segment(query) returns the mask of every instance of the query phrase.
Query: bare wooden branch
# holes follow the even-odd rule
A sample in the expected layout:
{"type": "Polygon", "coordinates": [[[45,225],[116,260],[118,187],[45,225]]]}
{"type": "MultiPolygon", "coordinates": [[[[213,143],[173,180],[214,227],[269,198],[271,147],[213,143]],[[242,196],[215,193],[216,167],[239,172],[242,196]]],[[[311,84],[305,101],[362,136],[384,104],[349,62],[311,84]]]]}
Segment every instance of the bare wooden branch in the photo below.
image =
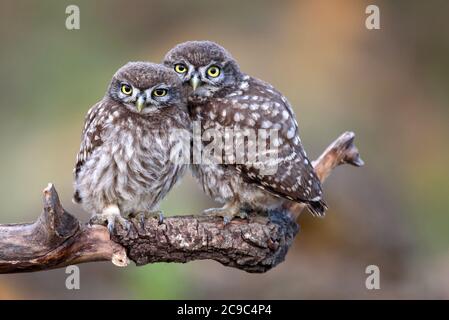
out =
{"type": "MultiPolygon", "coordinates": [[[[363,166],[364,162],[361,158],[358,150],[354,143],[355,134],[352,132],[345,132],[331,144],[326,149],[317,160],[313,161],[312,164],[322,184],[325,181],[335,167],[344,164],[349,164],[358,167],[363,166]]],[[[295,220],[296,220],[306,206],[298,203],[294,203],[288,208],[295,220]]]]}
{"type": "Polygon", "coordinates": [[[11,273],[35,271],[57,268],[89,261],[100,261],[109,260],[118,265],[126,265],[126,253],[124,248],[111,240],[107,228],[100,226],[81,225],[76,218],[64,210],[61,205],[55,188],[50,184],[44,191],[43,199],[44,209],[37,221],[31,224],[10,224],[0,225],[0,273],[11,273]]]}
{"type": "MultiPolygon", "coordinates": [[[[251,272],[265,272],[282,262],[298,231],[298,226],[287,212],[272,212],[265,216],[252,216],[247,220],[235,219],[225,226],[220,218],[201,216],[184,216],[168,217],[161,223],[153,217],[138,216],[131,218],[131,226],[129,230],[125,230],[119,226],[110,234],[105,226],[82,224],[62,207],[55,189],[51,183],[43,192],[44,211],[35,223],[23,224],[8,224],[0,225],[0,273],[17,273],[52,269],[85,262],[102,261],[111,261],[118,266],[126,266],[130,259],[138,265],[157,262],[186,262],[194,260],[213,259],[225,265],[251,272]]],[[[333,142],[314,163],[315,169],[322,182],[336,166],[346,163],[358,166],[364,165],[353,142],[355,134],[346,132],[333,142]]],[[[291,209],[298,213],[304,208],[299,205],[291,209]]]]}

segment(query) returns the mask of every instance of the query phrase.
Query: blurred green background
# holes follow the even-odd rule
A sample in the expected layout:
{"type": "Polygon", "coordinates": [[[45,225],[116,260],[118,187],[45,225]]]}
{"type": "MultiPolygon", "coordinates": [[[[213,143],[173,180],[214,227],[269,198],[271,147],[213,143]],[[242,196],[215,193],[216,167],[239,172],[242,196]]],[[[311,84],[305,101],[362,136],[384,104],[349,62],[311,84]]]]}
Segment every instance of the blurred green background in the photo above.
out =
{"type": "MultiPolygon", "coordinates": [[[[265,274],[250,274],[224,267],[212,261],[202,261],[185,264],[159,264],[121,269],[109,263],[81,264],[81,290],[69,291],[65,287],[64,269],[29,274],[0,275],[0,298],[159,298],[426,298],[449,298],[449,147],[449,1],[235,1],[25,1],[1,0],[0,5],[0,146],[1,150],[0,183],[1,223],[33,221],[41,211],[41,190],[51,181],[55,184],[67,209],[85,221],[89,215],[70,202],[72,191],[72,170],[79,145],[83,118],[88,109],[103,96],[109,81],[116,69],[130,60],[160,61],[167,50],[179,42],[206,39],[218,42],[229,50],[247,73],[270,82],[286,95],[294,106],[300,126],[301,137],[310,156],[315,157],[338,135],[347,130],[356,131],[356,142],[366,163],[364,168],[338,167],[324,186],[330,209],[325,219],[314,219],[304,213],[299,219],[301,230],[284,263],[265,274]],[[381,272],[381,290],[368,291],[365,287],[365,267],[371,264],[379,265],[381,272]],[[70,31],[65,28],[65,8],[72,3],[78,5],[81,12],[81,29],[70,31]],[[369,3],[380,6],[381,30],[367,30],[365,8],[369,3]]],[[[213,205],[188,175],[163,203],[162,207],[166,214],[196,213],[213,205]]]]}

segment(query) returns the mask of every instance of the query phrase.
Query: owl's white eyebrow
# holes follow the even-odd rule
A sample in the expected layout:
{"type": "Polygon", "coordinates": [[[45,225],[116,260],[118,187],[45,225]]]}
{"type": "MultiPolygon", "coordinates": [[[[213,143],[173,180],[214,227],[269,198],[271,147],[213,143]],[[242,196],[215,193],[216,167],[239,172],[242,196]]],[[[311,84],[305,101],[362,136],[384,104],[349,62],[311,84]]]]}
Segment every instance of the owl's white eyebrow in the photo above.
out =
{"type": "Polygon", "coordinates": [[[174,61],[173,65],[174,63],[174,65],[183,64],[187,66],[191,66],[192,65],[185,60],[183,59],[179,59],[181,60],[174,61]]]}
{"type": "Polygon", "coordinates": [[[149,89],[153,90],[157,88],[162,88],[166,89],[165,88],[167,89],[171,87],[171,86],[165,83],[159,83],[161,84],[156,84],[156,85],[150,88],[149,89]]]}
{"type": "Polygon", "coordinates": [[[222,67],[222,64],[214,60],[212,61],[208,64],[207,63],[206,67],[215,66],[222,67]]]}

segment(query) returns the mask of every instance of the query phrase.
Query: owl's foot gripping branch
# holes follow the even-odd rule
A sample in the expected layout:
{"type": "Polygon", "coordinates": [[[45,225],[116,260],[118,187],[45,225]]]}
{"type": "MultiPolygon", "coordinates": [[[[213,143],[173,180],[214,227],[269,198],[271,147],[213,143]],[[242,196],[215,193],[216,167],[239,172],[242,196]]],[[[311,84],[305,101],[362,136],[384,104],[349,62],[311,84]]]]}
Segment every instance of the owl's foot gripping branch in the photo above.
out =
{"type": "MultiPolygon", "coordinates": [[[[0,273],[10,273],[27,272],[52,269],[85,262],[102,261],[110,261],[119,266],[126,266],[131,259],[138,265],[157,262],[186,262],[196,260],[213,259],[227,266],[251,272],[266,272],[284,260],[286,254],[298,230],[298,224],[288,215],[281,212],[273,212],[267,217],[250,217],[244,220],[236,219],[225,225],[221,218],[205,216],[179,216],[165,218],[162,222],[152,217],[138,216],[131,218],[130,230],[125,230],[118,224],[111,234],[105,226],[97,225],[81,224],[79,220],[67,212],[61,205],[55,188],[50,184],[44,191],[44,211],[35,223],[23,224],[8,224],[0,225],[0,273]]],[[[364,165],[353,142],[355,135],[351,132],[346,132],[334,141],[314,163],[314,168],[322,182],[336,166],[346,163],[357,166],[364,165]]],[[[299,205],[291,209],[297,214],[304,208],[299,205]]]]}

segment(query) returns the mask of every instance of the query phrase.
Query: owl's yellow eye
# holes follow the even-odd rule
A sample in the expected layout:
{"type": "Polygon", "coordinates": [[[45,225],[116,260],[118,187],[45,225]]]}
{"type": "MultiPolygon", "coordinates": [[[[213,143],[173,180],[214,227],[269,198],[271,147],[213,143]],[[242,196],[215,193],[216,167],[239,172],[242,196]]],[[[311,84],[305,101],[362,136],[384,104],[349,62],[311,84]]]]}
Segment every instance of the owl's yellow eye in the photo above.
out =
{"type": "Polygon", "coordinates": [[[166,95],[167,95],[168,90],[164,89],[155,89],[152,93],[153,96],[158,97],[162,97],[166,95]]]}
{"type": "Polygon", "coordinates": [[[207,75],[211,77],[215,77],[214,78],[219,76],[220,74],[220,68],[216,66],[212,66],[210,67],[209,67],[207,71],[207,75]]]}
{"type": "Polygon", "coordinates": [[[121,87],[121,92],[126,95],[131,95],[133,90],[131,86],[127,84],[123,84],[121,87]]]}
{"type": "Polygon", "coordinates": [[[181,74],[187,72],[187,67],[183,64],[176,64],[174,68],[174,69],[176,72],[181,74]]]}

